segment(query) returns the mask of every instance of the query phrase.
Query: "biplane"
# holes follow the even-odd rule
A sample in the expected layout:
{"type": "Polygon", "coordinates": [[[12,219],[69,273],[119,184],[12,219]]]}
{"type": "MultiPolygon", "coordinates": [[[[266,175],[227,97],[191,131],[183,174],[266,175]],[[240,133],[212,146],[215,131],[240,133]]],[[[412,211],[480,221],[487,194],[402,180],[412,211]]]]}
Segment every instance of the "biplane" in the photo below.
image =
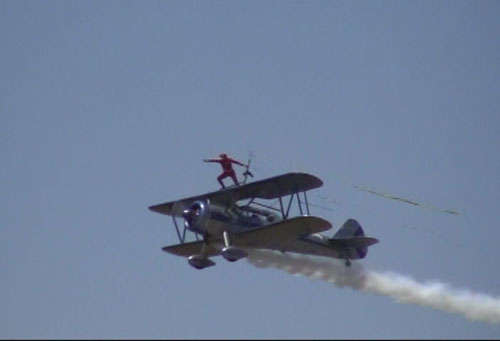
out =
{"type": "Polygon", "coordinates": [[[222,255],[226,260],[233,262],[245,257],[253,249],[263,249],[335,258],[344,260],[346,266],[351,266],[351,260],[363,259],[367,254],[368,247],[378,242],[375,238],[366,237],[360,224],[355,219],[348,219],[331,238],[321,234],[333,226],[327,220],[311,215],[307,195],[308,191],[321,187],[323,183],[320,179],[310,174],[293,172],[200,195],[155,205],[148,207],[151,211],[171,216],[179,239],[179,244],[162,247],[163,251],[187,258],[189,264],[197,269],[201,269],[215,265],[212,257],[222,255]],[[196,240],[187,242],[186,233],[193,233],[196,240]],[[299,214],[295,216],[290,216],[292,205],[299,214]],[[268,204],[272,200],[279,202],[279,208],[268,204]]]}

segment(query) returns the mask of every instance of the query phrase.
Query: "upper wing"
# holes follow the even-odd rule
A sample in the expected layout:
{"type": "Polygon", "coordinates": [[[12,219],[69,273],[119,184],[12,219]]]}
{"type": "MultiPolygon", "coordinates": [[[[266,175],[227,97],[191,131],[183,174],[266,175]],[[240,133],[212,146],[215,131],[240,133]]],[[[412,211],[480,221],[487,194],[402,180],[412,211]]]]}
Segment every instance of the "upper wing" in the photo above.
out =
{"type": "Polygon", "coordinates": [[[294,241],[298,238],[308,235],[312,233],[317,233],[331,228],[331,224],[322,218],[309,216],[300,216],[284,220],[276,223],[240,233],[236,235],[232,238],[235,245],[239,245],[247,247],[273,249],[280,250],[287,245],[290,241],[294,241]]]}
{"type": "Polygon", "coordinates": [[[148,208],[152,211],[168,215],[180,216],[184,210],[194,201],[202,199],[207,199],[212,202],[228,205],[234,202],[246,199],[253,198],[267,199],[268,200],[291,194],[298,191],[305,191],[321,187],[323,183],[320,179],[312,175],[305,173],[289,173],[235,187],[232,187],[209,193],[151,206],[148,208]]]}

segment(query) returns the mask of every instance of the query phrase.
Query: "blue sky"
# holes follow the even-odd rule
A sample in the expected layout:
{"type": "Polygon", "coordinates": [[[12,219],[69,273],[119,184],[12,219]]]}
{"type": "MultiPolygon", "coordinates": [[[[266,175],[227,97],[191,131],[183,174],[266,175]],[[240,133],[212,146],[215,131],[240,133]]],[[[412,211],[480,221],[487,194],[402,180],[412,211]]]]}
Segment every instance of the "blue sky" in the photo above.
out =
{"type": "Polygon", "coordinates": [[[218,189],[219,166],[201,161],[224,152],[245,163],[251,153],[256,180],[292,171],[305,171],[322,178],[325,186],[309,194],[310,202],[330,209],[313,208],[313,213],[331,221],[335,230],[348,218],[357,218],[368,234],[381,240],[362,262],[371,269],[401,273],[420,281],[435,280],[475,292],[500,297],[498,202],[500,198],[500,114],[500,20],[500,3],[495,1],[252,1],[1,1],[0,6],[0,193],[0,338],[499,338],[500,326],[470,321],[461,316],[413,305],[288,274],[275,269],[257,269],[245,260],[232,264],[216,258],[217,266],[201,271],[193,270],[184,259],[163,253],[160,247],[174,242],[171,219],[148,211],[149,205],[218,189]],[[378,197],[352,188],[353,184],[460,212],[455,216],[378,197]]]}

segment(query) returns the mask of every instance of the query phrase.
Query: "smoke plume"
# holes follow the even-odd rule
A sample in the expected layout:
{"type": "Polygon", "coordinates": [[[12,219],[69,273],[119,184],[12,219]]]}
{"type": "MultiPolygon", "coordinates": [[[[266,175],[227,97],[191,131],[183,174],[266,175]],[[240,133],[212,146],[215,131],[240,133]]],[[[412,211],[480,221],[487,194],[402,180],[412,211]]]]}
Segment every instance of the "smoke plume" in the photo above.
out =
{"type": "Polygon", "coordinates": [[[291,274],[304,276],[328,282],[338,287],[349,287],[353,289],[380,295],[388,296],[401,303],[412,303],[462,315],[468,319],[496,324],[500,324],[500,298],[468,291],[454,289],[445,284],[438,282],[428,282],[420,283],[406,276],[389,272],[378,272],[366,269],[358,263],[353,263],[349,269],[342,262],[327,261],[305,256],[283,254],[271,251],[256,250],[249,254],[248,261],[253,265],[260,268],[272,267],[283,270],[291,274]]]}

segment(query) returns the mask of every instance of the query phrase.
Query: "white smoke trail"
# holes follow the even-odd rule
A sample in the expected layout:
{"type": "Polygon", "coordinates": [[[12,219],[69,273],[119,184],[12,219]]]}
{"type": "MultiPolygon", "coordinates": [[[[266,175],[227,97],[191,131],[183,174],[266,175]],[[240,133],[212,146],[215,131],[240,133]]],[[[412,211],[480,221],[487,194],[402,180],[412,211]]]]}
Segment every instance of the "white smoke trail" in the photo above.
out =
{"type": "Polygon", "coordinates": [[[500,325],[500,298],[496,298],[483,294],[474,293],[464,290],[453,289],[443,283],[437,282],[420,283],[406,276],[390,272],[384,273],[367,270],[357,263],[348,268],[339,262],[325,261],[305,256],[298,256],[258,250],[250,253],[247,259],[253,265],[257,267],[271,267],[283,270],[291,274],[305,276],[313,279],[317,279],[331,283],[338,287],[348,287],[358,290],[391,297],[400,303],[411,303],[434,308],[462,315],[470,320],[481,321],[500,325]]]}

